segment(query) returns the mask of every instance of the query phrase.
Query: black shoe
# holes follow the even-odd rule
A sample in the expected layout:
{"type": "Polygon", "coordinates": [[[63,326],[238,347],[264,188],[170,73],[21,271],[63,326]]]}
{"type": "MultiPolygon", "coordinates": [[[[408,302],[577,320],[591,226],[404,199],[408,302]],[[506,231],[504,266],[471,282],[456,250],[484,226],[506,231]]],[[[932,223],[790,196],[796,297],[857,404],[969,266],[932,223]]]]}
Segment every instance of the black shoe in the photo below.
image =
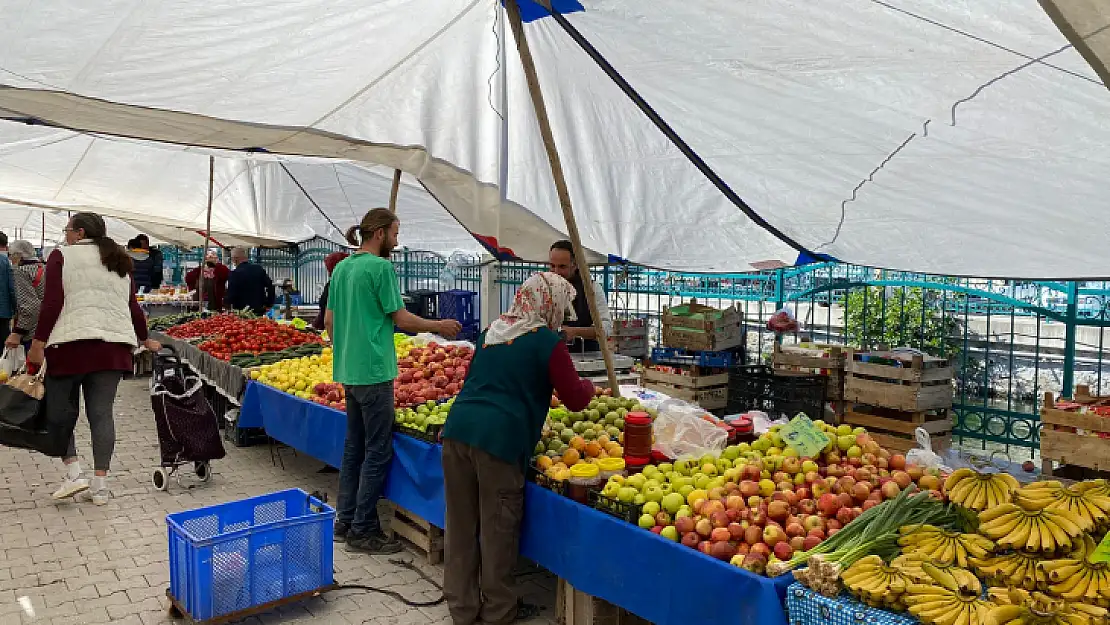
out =
{"type": "Polygon", "coordinates": [[[352,534],[348,536],[347,542],[347,550],[375,555],[391,555],[403,551],[404,547],[398,540],[392,538],[388,538],[383,535],[357,536],[352,534]]]}
{"type": "Polygon", "coordinates": [[[347,542],[346,541],[350,532],[350,526],[346,523],[339,521],[337,521],[334,526],[333,537],[334,542],[339,543],[347,542]]]}

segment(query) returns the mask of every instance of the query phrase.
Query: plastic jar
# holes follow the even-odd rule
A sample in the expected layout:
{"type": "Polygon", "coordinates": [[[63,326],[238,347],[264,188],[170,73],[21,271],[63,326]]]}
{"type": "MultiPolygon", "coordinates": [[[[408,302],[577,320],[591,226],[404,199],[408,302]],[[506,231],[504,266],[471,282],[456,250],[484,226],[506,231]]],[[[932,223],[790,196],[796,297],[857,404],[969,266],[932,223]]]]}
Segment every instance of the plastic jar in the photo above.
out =
{"type": "Polygon", "coordinates": [[[653,436],[652,419],[646,412],[631,412],[626,415],[624,431],[624,457],[651,458],[653,444],[653,436]]]}
{"type": "Polygon", "coordinates": [[[599,469],[601,482],[603,484],[609,481],[610,478],[617,475],[624,475],[626,464],[624,458],[604,458],[597,461],[596,465],[599,469]]]}
{"type": "Polygon", "coordinates": [[[633,457],[627,456],[624,458],[627,475],[634,475],[642,472],[643,470],[652,460],[648,457],[633,457]]]}
{"type": "Polygon", "coordinates": [[[591,463],[578,463],[570,468],[570,477],[568,481],[568,497],[582,504],[588,505],[588,491],[598,489],[602,483],[598,466],[591,463]]]}
{"type": "Polygon", "coordinates": [[[729,423],[733,433],[730,437],[730,444],[749,443],[754,442],[756,438],[752,419],[746,415],[742,415],[729,423]]]}

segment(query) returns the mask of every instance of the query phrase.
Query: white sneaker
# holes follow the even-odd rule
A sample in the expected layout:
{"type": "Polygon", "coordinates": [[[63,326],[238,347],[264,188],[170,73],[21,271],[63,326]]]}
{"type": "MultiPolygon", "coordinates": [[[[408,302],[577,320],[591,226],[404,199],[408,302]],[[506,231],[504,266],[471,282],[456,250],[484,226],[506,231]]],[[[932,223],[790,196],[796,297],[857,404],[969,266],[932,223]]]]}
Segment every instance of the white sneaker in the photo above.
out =
{"type": "Polygon", "coordinates": [[[52,495],[54,499],[64,499],[69,498],[89,489],[89,480],[81,478],[73,478],[67,477],[58,489],[52,495]]]}
{"type": "Polygon", "coordinates": [[[92,503],[98,506],[108,504],[110,497],[110,493],[106,483],[106,478],[100,477],[94,477],[90,489],[92,503]]]}

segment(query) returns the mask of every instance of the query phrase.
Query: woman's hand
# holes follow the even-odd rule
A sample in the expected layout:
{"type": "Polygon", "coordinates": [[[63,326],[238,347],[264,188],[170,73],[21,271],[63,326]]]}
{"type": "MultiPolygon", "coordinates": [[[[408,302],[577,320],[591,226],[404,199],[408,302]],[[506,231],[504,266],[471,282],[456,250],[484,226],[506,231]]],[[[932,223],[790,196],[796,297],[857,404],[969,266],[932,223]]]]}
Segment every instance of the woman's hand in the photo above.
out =
{"type": "Polygon", "coordinates": [[[145,348],[152,353],[156,353],[162,349],[162,344],[154,339],[147,339],[143,344],[144,349],[145,348]]]}
{"type": "Polygon", "coordinates": [[[45,342],[36,339],[32,343],[31,347],[26,356],[26,359],[28,363],[41,367],[45,359],[45,342]]]}
{"type": "Polygon", "coordinates": [[[4,343],[5,347],[14,349],[20,346],[22,341],[22,336],[14,332],[9,334],[4,343]]]}

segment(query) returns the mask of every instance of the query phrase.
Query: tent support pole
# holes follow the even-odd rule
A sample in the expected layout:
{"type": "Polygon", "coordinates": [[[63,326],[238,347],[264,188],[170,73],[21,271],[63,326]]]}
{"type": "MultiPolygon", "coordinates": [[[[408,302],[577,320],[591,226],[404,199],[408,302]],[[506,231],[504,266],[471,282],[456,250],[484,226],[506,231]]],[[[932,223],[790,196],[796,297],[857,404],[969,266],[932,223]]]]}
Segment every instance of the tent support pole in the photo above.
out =
{"type": "Polygon", "coordinates": [[[209,172],[207,202],[207,208],[205,237],[200,264],[201,267],[198,273],[198,300],[200,303],[199,309],[203,312],[205,305],[205,298],[207,287],[205,283],[204,268],[207,254],[211,239],[211,226],[214,188],[214,156],[210,156],[209,165],[209,172]]]}
{"type": "Polygon", "coordinates": [[[46,227],[45,218],[45,211],[41,215],[42,220],[41,235],[41,239],[40,254],[45,254],[45,225],[46,227]]]}
{"type": "Polygon", "coordinates": [[[568,188],[539,81],[537,72],[524,29],[517,0],[507,0],[505,4],[519,55],[522,63],[531,97],[550,165],[559,201],[582,279],[597,338],[606,368],[610,388],[613,396],[620,396],[620,391],[616,378],[612,355],[600,317],[591,275],[585,251],[581,243],[568,188]]]}
{"type": "Polygon", "coordinates": [[[396,214],[398,196],[402,173],[401,169],[396,169],[393,176],[388,209],[392,212],[396,214]]]}

